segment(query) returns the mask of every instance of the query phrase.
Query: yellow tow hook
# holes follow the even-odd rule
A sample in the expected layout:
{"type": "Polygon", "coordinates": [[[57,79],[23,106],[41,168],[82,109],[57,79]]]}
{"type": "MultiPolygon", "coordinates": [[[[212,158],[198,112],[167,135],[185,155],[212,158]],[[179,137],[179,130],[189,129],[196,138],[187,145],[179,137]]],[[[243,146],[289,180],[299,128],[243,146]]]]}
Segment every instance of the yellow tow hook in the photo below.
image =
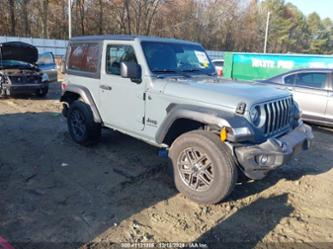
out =
{"type": "Polygon", "coordinates": [[[220,132],[220,138],[222,142],[225,142],[227,139],[228,134],[227,129],[226,127],[223,127],[220,132]]]}

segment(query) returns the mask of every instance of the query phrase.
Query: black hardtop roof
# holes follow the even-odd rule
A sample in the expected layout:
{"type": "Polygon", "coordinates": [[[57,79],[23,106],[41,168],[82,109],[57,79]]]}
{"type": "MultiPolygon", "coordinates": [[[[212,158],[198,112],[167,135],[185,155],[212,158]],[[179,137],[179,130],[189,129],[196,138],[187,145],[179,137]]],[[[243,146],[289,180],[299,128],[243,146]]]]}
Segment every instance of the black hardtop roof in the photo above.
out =
{"type": "Polygon", "coordinates": [[[198,45],[199,43],[189,41],[185,40],[170,38],[164,38],[153,36],[130,35],[93,35],[91,36],[80,36],[71,38],[70,41],[77,42],[75,41],[80,41],[84,42],[85,41],[101,41],[108,40],[129,41],[133,41],[136,39],[138,39],[142,41],[146,41],[167,42],[172,42],[183,43],[194,44],[198,45]]]}

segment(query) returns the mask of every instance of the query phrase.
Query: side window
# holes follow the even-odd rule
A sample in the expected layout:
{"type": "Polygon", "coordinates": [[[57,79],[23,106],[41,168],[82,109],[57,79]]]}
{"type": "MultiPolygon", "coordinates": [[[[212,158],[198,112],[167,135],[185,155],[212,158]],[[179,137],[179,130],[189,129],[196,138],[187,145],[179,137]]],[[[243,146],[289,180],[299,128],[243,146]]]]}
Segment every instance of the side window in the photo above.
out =
{"type": "Polygon", "coordinates": [[[324,88],[327,80],[327,74],[325,73],[302,73],[298,74],[295,80],[295,86],[302,86],[316,88],[324,88]]]}
{"type": "Polygon", "coordinates": [[[109,45],[107,46],[106,55],[106,71],[108,74],[119,75],[120,75],[120,63],[123,62],[133,62],[137,63],[137,61],[133,47],[129,45],[109,45]]]}
{"type": "Polygon", "coordinates": [[[290,75],[284,78],[284,83],[287,85],[293,85],[295,81],[295,73],[294,75],[290,75]]]}
{"type": "Polygon", "coordinates": [[[212,63],[216,66],[223,67],[224,66],[224,62],[222,61],[216,61],[212,63]]]}
{"type": "Polygon", "coordinates": [[[70,45],[69,58],[68,67],[69,69],[81,71],[86,72],[95,73],[97,70],[98,64],[99,44],[95,43],[87,43],[75,44],[75,43],[70,45]]]}
{"type": "Polygon", "coordinates": [[[40,65],[52,64],[56,63],[54,61],[53,55],[50,53],[43,53],[45,54],[40,54],[38,59],[37,64],[40,65]]]}

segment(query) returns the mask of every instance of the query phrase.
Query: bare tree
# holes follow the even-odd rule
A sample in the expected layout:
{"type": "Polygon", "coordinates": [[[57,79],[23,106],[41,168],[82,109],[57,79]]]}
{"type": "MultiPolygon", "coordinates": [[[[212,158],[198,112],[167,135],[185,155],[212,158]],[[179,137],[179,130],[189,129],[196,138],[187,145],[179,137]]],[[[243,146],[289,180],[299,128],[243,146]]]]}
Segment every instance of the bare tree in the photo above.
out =
{"type": "Polygon", "coordinates": [[[99,30],[99,34],[103,34],[103,1],[101,0],[99,0],[99,23],[98,28],[99,30]]]}
{"type": "Polygon", "coordinates": [[[126,13],[127,21],[127,33],[130,34],[131,34],[131,20],[130,5],[130,0],[124,0],[124,13],[126,13]]]}
{"type": "Polygon", "coordinates": [[[10,31],[10,35],[11,35],[15,36],[16,34],[16,26],[15,9],[15,1],[13,0],[8,0],[9,5],[10,21],[11,28],[10,31]]]}
{"type": "Polygon", "coordinates": [[[26,36],[30,35],[31,31],[30,30],[30,23],[28,15],[28,5],[30,1],[31,0],[22,0],[21,6],[22,10],[23,27],[24,31],[23,34],[26,36]]]}
{"type": "Polygon", "coordinates": [[[156,1],[152,1],[152,3],[148,5],[148,8],[146,10],[146,14],[145,12],[146,18],[146,29],[145,34],[148,35],[150,34],[151,30],[152,23],[158,11],[158,9],[160,5],[161,1],[159,0],[154,0],[156,1]]]}
{"type": "MultiPolygon", "coordinates": [[[[266,15],[269,10],[272,14],[272,19],[270,27],[269,52],[298,52],[333,53],[333,25],[331,20],[323,20],[315,14],[308,18],[295,6],[282,0],[268,0],[262,1],[246,0],[73,0],[73,34],[77,35],[110,33],[115,34],[132,34],[153,35],[191,40],[201,42],[207,49],[241,51],[262,51],[266,15]]],[[[67,39],[68,11],[67,0],[0,0],[0,35],[13,35],[52,38],[67,39]]]]}
{"type": "Polygon", "coordinates": [[[77,7],[79,14],[79,20],[81,31],[81,35],[85,35],[85,0],[78,0],[77,3],[77,7]]]}
{"type": "Polygon", "coordinates": [[[44,38],[48,38],[48,20],[49,4],[49,0],[42,0],[39,10],[40,10],[39,13],[40,17],[42,30],[42,37],[44,38]]]}

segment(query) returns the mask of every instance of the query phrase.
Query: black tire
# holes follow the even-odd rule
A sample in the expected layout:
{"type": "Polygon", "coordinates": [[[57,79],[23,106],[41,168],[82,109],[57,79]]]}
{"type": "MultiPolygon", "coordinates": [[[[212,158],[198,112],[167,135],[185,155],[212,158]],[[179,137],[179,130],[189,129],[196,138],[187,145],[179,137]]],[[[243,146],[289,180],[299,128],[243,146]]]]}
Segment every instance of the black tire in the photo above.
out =
{"type": "Polygon", "coordinates": [[[36,92],[35,92],[38,97],[45,97],[47,95],[49,87],[47,86],[36,90],[36,92]]]}
{"type": "Polygon", "coordinates": [[[68,112],[67,120],[68,128],[70,134],[73,140],[79,144],[86,146],[92,145],[98,142],[101,136],[101,124],[95,122],[92,111],[89,105],[81,101],[77,100],[70,104],[68,112]]]}
{"type": "Polygon", "coordinates": [[[170,149],[169,154],[173,165],[174,173],[174,179],[176,187],[179,191],[192,200],[199,203],[208,204],[214,204],[218,203],[228,196],[232,192],[237,180],[237,168],[227,146],[221,142],[218,136],[210,132],[197,130],[183,134],[174,141],[170,149]],[[191,163],[195,161],[200,161],[200,163],[191,163]]]}

